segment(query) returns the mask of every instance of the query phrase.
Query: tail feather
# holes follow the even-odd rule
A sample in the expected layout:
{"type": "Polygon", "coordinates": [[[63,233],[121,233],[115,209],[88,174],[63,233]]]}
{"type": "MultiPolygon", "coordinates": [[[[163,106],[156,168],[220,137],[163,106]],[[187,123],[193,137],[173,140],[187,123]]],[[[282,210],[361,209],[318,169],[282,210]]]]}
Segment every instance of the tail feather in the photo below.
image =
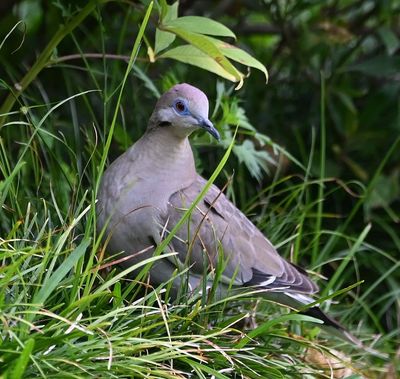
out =
{"type": "MultiPolygon", "coordinates": [[[[299,313],[311,316],[322,321],[321,328],[330,334],[350,343],[363,350],[373,355],[383,358],[387,358],[388,356],[372,348],[366,346],[356,337],[348,331],[336,320],[325,313],[317,306],[312,306],[299,313]]],[[[266,292],[265,297],[276,302],[290,307],[296,309],[300,309],[307,305],[316,302],[312,298],[303,294],[284,292],[276,293],[266,292]]]]}

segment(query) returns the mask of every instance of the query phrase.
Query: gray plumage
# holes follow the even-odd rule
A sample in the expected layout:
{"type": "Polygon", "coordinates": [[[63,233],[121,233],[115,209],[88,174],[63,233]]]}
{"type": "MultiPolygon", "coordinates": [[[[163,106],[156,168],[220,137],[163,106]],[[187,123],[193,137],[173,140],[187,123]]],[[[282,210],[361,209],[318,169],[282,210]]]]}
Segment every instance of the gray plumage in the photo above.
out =
{"type": "MultiPolygon", "coordinates": [[[[173,87],[159,99],[151,116],[146,133],[105,171],[98,193],[98,229],[105,228],[108,239],[106,248],[109,254],[122,253],[133,257],[121,264],[127,267],[153,255],[154,248],[142,254],[136,253],[153,245],[158,245],[165,234],[173,228],[204,187],[206,180],[196,173],[193,155],[187,136],[200,127],[219,139],[218,133],[208,119],[208,100],[205,94],[198,89],[187,84],[181,84],[173,87]]],[[[193,212],[187,224],[182,226],[170,243],[168,250],[178,252],[177,256],[159,260],[150,270],[150,281],[155,285],[168,281],[177,267],[189,267],[189,284],[192,289],[199,286],[205,271],[210,271],[218,262],[218,251],[223,251],[226,266],[223,272],[222,281],[228,284],[233,280],[233,284],[238,287],[253,286],[264,288],[279,301],[290,306],[300,306],[313,300],[309,297],[319,289],[303,270],[296,267],[281,257],[271,243],[257,228],[216,186],[212,186],[193,212]]],[[[313,306],[314,314],[328,324],[340,329],[340,325],[326,316],[317,308],[313,306]]],[[[172,288],[179,289],[179,277],[172,288]]]]}
{"type": "MultiPolygon", "coordinates": [[[[311,294],[317,291],[317,286],[305,275],[281,257],[270,242],[249,220],[238,208],[234,206],[216,186],[212,185],[210,189],[191,216],[188,227],[182,227],[172,241],[173,250],[179,252],[179,259],[184,263],[189,247],[190,253],[191,274],[201,277],[204,272],[204,251],[206,251],[210,266],[215,267],[218,260],[217,252],[220,243],[226,259],[226,265],[223,277],[228,284],[234,276],[236,285],[256,286],[288,292],[311,294]],[[188,230],[194,231],[189,235],[188,230]]],[[[174,226],[183,215],[183,213],[197,197],[206,184],[206,180],[197,174],[195,179],[191,185],[171,195],[169,201],[167,213],[162,220],[168,225],[174,226]]]]}

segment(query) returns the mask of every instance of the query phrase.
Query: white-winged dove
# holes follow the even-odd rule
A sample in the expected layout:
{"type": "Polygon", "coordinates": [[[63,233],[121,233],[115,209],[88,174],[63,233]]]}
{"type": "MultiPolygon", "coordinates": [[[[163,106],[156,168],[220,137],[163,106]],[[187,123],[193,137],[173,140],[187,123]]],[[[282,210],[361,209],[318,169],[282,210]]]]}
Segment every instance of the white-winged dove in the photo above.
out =
{"type": "MultiPolygon", "coordinates": [[[[173,228],[206,184],[206,180],[197,174],[193,155],[188,136],[197,129],[203,129],[219,140],[218,132],[208,118],[209,103],[206,94],[189,84],[178,84],[162,95],[158,101],[150,118],[146,132],[138,141],[108,167],[102,179],[98,195],[98,229],[105,228],[108,241],[106,248],[109,254],[122,253],[133,257],[121,263],[126,267],[152,256],[154,249],[149,249],[141,254],[136,254],[150,246],[160,244],[165,233],[173,228]]],[[[265,289],[265,295],[283,304],[298,308],[314,301],[310,296],[318,291],[317,285],[307,276],[306,272],[281,257],[271,243],[261,232],[216,186],[212,185],[191,215],[188,222],[181,227],[169,244],[169,250],[177,252],[177,256],[161,259],[150,269],[150,280],[153,285],[158,285],[169,280],[178,267],[189,267],[189,286],[193,289],[200,286],[205,272],[205,268],[209,270],[217,264],[219,251],[223,251],[225,263],[221,282],[239,287],[265,289]]],[[[327,327],[333,329],[346,339],[359,344],[357,340],[317,307],[313,306],[306,312],[323,321],[327,327]]],[[[175,290],[179,287],[181,277],[177,276],[174,285],[175,290]]]]}

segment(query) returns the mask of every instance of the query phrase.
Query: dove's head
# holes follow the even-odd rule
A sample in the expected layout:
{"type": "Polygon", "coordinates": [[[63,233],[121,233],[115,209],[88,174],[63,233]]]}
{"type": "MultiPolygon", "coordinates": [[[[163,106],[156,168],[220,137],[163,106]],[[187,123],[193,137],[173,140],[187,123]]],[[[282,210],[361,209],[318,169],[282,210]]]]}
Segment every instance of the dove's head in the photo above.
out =
{"type": "Polygon", "coordinates": [[[208,118],[209,105],[207,97],[202,91],[195,87],[185,83],[176,85],[161,96],[157,103],[150,120],[149,129],[162,128],[167,128],[178,137],[184,138],[191,134],[194,130],[201,129],[205,130],[218,140],[220,137],[218,132],[208,118]]]}

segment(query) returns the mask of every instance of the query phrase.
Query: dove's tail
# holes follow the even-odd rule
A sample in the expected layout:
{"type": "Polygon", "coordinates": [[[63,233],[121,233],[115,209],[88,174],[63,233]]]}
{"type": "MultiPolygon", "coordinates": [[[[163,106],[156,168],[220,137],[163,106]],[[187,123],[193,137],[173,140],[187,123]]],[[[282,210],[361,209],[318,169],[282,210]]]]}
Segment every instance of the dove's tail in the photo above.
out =
{"type": "MultiPolygon", "coordinates": [[[[365,345],[356,337],[348,331],[337,321],[325,313],[317,306],[311,306],[300,313],[311,316],[322,321],[324,323],[319,326],[328,333],[354,345],[359,348],[373,355],[383,358],[387,358],[387,355],[365,345]]],[[[273,301],[290,307],[296,309],[301,309],[310,304],[315,302],[315,300],[308,296],[303,294],[284,292],[278,293],[266,292],[265,297],[273,301]]]]}

